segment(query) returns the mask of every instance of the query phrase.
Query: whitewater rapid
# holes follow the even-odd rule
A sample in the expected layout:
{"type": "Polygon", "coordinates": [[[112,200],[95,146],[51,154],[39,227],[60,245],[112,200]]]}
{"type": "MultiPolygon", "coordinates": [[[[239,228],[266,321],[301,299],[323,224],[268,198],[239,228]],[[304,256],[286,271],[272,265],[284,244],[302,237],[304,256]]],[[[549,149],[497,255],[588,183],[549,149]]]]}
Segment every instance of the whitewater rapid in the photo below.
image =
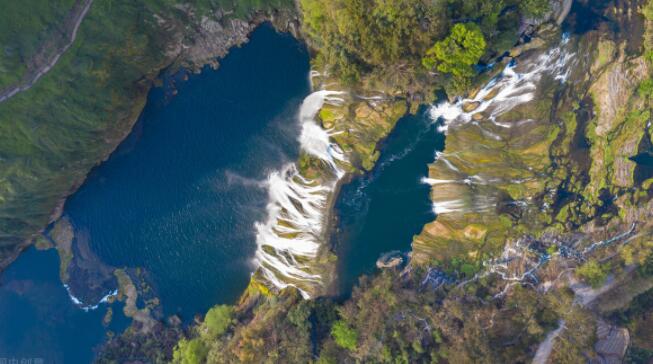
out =
{"type": "Polygon", "coordinates": [[[330,141],[331,131],[323,129],[314,118],[325,103],[336,105],[342,104],[344,92],[322,90],[313,93],[304,99],[299,111],[298,117],[301,127],[299,139],[302,152],[314,157],[323,163],[328,176],[319,180],[307,178],[301,174],[296,163],[287,164],[280,170],[272,172],[267,178],[268,195],[267,220],[255,224],[257,248],[255,260],[264,279],[279,289],[291,286],[297,287],[305,298],[311,297],[306,287],[316,287],[322,284],[320,273],[314,272],[314,264],[324,237],[328,200],[337,183],[345,173],[340,164],[346,163],[346,157],[338,145],[330,141]]]}
{"type": "MultiPolygon", "coordinates": [[[[498,141],[502,140],[501,136],[486,129],[482,124],[488,122],[503,129],[508,129],[535,122],[535,120],[527,119],[508,123],[497,121],[498,117],[520,105],[530,102],[536,97],[537,84],[545,74],[564,84],[569,76],[574,54],[568,50],[569,36],[565,34],[562,38],[560,45],[523,64],[519,64],[514,59],[504,68],[500,74],[492,79],[471,98],[459,98],[453,102],[444,102],[430,107],[428,112],[433,122],[444,121],[438,130],[446,134],[453,128],[470,123],[479,127],[483,136],[498,141]]],[[[482,196],[476,192],[473,196],[461,199],[434,198],[433,210],[437,215],[452,213],[477,212],[488,211],[496,206],[496,199],[492,196],[482,196]]],[[[436,151],[435,163],[443,163],[448,171],[447,177],[454,176],[458,178],[424,178],[422,182],[431,185],[454,185],[481,186],[499,182],[521,183],[524,181],[507,181],[489,180],[480,176],[470,176],[465,174],[451,162],[450,158],[454,158],[458,156],[436,151]]],[[[461,160],[462,165],[467,162],[461,160]]]]}

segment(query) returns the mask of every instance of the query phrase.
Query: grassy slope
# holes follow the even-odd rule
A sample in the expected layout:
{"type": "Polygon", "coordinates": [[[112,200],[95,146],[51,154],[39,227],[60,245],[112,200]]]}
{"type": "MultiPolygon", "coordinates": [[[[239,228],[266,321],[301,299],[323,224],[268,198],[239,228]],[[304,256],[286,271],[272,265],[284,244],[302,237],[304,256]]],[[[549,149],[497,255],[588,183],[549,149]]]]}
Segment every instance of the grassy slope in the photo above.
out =
{"type": "MultiPolygon", "coordinates": [[[[173,61],[164,52],[172,40],[173,30],[163,30],[154,18],[155,13],[172,22],[181,22],[180,11],[174,7],[175,1],[166,0],[154,1],[109,0],[95,2],[82,24],[75,43],[61,58],[54,68],[30,89],[0,104],[0,267],[16,253],[17,246],[44,227],[58,203],[78,185],[91,168],[109,153],[126,134],[142,109],[147,92],[158,72],[173,61]]],[[[48,24],[55,24],[57,19],[64,16],[71,1],[61,1],[59,6],[45,6],[43,0],[26,0],[15,6],[5,7],[0,18],[0,38],[9,35],[25,26],[24,39],[14,41],[23,54],[29,54],[41,37],[48,24]],[[25,9],[42,9],[42,14],[25,9]],[[7,23],[2,17],[13,20],[7,23]]],[[[293,3],[287,0],[235,2],[237,1],[193,1],[200,14],[224,5],[231,16],[293,3]],[[229,3],[236,4],[234,8],[228,7],[229,3]]],[[[11,59],[1,59],[0,66],[20,71],[25,70],[11,59]]],[[[16,80],[0,76],[0,84],[16,80]]]]}
{"type": "Polygon", "coordinates": [[[62,22],[68,12],[74,4],[74,0],[31,0],[27,6],[23,1],[3,0],[0,4],[1,11],[0,16],[0,89],[17,82],[23,74],[26,68],[25,62],[31,58],[43,42],[53,33],[61,31],[62,22]]]}

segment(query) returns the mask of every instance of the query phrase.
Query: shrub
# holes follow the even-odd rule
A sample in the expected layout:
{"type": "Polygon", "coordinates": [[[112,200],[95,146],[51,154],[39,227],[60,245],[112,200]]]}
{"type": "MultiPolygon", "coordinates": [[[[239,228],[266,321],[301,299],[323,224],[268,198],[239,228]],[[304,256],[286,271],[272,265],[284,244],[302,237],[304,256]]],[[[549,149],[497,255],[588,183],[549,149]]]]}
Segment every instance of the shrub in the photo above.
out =
{"type": "Polygon", "coordinates": [[[590,260],[577,269],[576,272],[585,282],[589,284],[594,288],[599,287],[605,280],[607,276],[607,266],[600,264],[594,260],[590,260]]]}
{"type": "Polygon", "coordinates": [[[340,320],[333,324],[331,333],[335,340],[336,344],[343,348],[347,349],[351,351],[355,350],[358,344],[358,333],[353,329],[345,322],[340,320]]]}
{"type": "Polygon", "coordinates": [[[545,15],[549,10],[549,0],[522,0],[519,4],[519,8],[522,13],[526,16],[535,18],[539,18],[545,15]]]}
{"type": "Polygon", "coordinates": [[[210,309],[207,313],[204,320],[204,325],[206,328],[207,333],[209,337],[214,338],[222,335],[229,327],[233,321],[233,315],[234,311],[233,307],[226,305],[219,305],[210,309]]]}
{"type": "Polygon", "coordinates": [[[638,88],[638,93],[640,97],[645,98],[653,98],[653,79],[648,79],[641,82],[638,88]]]}
{"type": "Polygon", "coordinates": [[[199,337],[191,340],[182,339],[175,348],[173,354],[173,363],[178,364],[199,364],[205,362],[208,353],[208,349],[199,337]]]}
{"type": "Polygon", "coordinates": [[[436,69],[443,73],[449,73],[456,77],[470,77],[474,73],[471,66],[477,64],[479,60],[484,53],[486,48],[486,41],[480,29],[477,25],[469,23],[470,24],[457,24],[451,29],[451,33],[443,40],[435,43],[433,47],[426,52],[426,56],[422,60],[422,64],[429,69],[436,69]]]}

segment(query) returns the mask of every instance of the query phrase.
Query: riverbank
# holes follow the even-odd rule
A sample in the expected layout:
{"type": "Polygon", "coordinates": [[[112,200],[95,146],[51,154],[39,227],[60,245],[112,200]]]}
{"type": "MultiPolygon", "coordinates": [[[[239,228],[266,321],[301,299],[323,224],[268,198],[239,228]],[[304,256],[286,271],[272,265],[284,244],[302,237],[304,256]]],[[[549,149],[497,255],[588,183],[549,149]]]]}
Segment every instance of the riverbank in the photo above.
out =
{"type": "Polygon", "coordinates": [[[283,30],[296,30],[295,4],[286,4],[282,1],[267,3],[250,8],[239,7],[237,14],[218,7],[182,7],[141,5],[126,1],[108,6],[94,3],[79,28],[76,42],[59,60],[56,67],[31,88],[0,104],[0,151],[3,155],[1,179],[7,181],[0,191],[0,232],[0,270],[4,269],[23,249],[33,243],[45,226],[59,217],[66,198],[79,188],[92,168],[108,158],[122,140],[128,135],[145,105],[145,97],[162,70],[174,70],[182,66],[197,70],[208,63],[217,65],[216,59],[224,56],[230,48],[245,43],[250,32],[263,21],[272,20],[283,30]],[[91,62],[97,54],[113,54],[103,62],[91,62]],[[112,19],[121,20],[109,28],[102,24],[112,19]],[[76,96],[64,103],[56,102],[71,94],[76,96]],[[151,22],[140,22],[144,18],[152,18],[151,22]],[[74,65],[87,64],[89,69],[74,65]]]}

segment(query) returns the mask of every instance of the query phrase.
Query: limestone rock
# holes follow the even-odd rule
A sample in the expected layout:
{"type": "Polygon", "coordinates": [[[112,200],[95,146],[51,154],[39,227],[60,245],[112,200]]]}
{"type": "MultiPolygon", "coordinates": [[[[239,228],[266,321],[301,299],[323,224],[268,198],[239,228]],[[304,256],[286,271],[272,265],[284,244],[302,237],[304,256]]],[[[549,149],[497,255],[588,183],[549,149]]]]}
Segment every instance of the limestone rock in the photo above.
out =
{"type": "Polygon", "coordinates": [[[622,363],[623,358],[630,342],[630,337],[627,329],[610,325],[603,321],[599,321],[597,325],[596,335],[598,340],[595,342],[594,347],[596,351],[599,355],[599,359],[591,361],[592,363],[611,364],[615,364],[622,363]]]}

